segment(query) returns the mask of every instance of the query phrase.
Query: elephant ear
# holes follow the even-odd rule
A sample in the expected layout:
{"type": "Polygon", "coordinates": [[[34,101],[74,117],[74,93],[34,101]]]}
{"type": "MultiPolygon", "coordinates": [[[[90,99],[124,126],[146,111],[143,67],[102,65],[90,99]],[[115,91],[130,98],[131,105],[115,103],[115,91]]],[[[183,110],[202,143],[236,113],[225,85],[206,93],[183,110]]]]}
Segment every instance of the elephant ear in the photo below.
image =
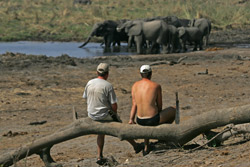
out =
{"type": "Polygon", "coordinates": [[[132,24],[130,27],[126,27],[127,29],[126,30],[129,36],[137,36],[141,34],[142,30],[142,24],[140,23],[136,23],[132,24]]]}

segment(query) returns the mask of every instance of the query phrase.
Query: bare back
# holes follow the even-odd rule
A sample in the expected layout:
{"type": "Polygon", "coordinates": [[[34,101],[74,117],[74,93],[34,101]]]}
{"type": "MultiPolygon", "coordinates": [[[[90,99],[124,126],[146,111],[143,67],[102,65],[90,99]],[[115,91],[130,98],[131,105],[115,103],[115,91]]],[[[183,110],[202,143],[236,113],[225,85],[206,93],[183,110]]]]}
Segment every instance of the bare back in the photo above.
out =
{"type": "Polygon", "coordinates": [[[143,78],[142,80],[138,81],[133,85],[132,90],[133,105],[136,105],[137,107],[137,115],[142,118],[150,118],[156,115],[162,108],[162,101],[161,86],[158,84],[148,79],[143,78]]]}

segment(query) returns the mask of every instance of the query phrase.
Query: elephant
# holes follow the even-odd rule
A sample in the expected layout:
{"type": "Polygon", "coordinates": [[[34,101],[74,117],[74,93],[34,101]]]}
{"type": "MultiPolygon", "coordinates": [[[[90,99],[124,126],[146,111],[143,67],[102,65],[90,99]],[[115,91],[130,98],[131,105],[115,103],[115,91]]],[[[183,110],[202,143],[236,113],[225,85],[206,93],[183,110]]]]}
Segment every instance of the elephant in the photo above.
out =
{"type": "Polygon", "coordinates": [[[178,32],[177,28],[173,25],[171,25],[167,24],[167,32],[168,48],[168,53],[180,52],[178,51],[180,48],[180,43],[178,39],[179,39],[178,36],[178,32]]]}
{"type": "Polygon", "coordinates": [[[179,19],[178,17],[174,16],[166,16],[168,17],[164,17],[163,20],[164,21],[168,24],[171,25],[175,26],[176,28],[181,27],[186,27],[190,26],[190,24],[191,20],[187,19],[179,19]]]}
{"type": "Polygon", "coordinates": [[[191,25],[191,20],[187,19],[179,19],[178,22],[178,27],[190,27],[191,25]]]}
{"type": "Polygon", "coordinates": [[[204,45],[207,46],[209,41],[209,37],[211,30],[212,27],[211,24],[210,20],[209,20],[205,18],[201,18],[199,19],[192,19],[190,24],[192,24],[189,26],[193,27],[197,27],[199,28],[203,35],[203,37],[207,37],[205,39],[205,41],[204,45]]]}
{"type": "Polygon", "coordinates": [[[170,39],[172,40],[170,33],[170,29],[168,25],[162,20],[145,21],[141,20],[135,20],[133,21],[128,21],[123,24],[121,24],[117,27],[117,31],[119,32],[123,30],[128,34],[129,38],[133,37],[136,44],[137,51],[138,55],[142,53],[142,48],[145,42],[147,41],[151,42],[152,46],[151,47],[151,51],[155,46],[160,45],[162,45],[163,51],[163,53],[167,53],[168,47],[170,43],[170,39]]]}
{"type": "Polygon", "coordinates": [[[110,48],[111,44],[113,44],[113,47],[116,43],[119,47],[121,41],[128,41],[128,37],[126,33],[121,31],[122,32],[117,32],[116,29],[119,23],[122,22],[126,22],[122,20],[120,21],[107,20],[102,22],[101,22],[94,24],[94,25],[90,34],[85,42],[80,46],[78,47],[80,48],[84,47],[89,42],[91,38],[95,36],[98,37],[103,37],[105,46],[105,48],[110,48]]]}
{"type": "Polygon", "coordinates": [[[203,35],[199,28],[197,27],[180,27],[176,30],[178,30],[178,35],[182,45],[182,49],[183,51],[187,51],[186,44],[186,42],[192,43],[194,42],[195,47],[194,45],[193,51],[196,51],[197,49],[198,44],[199,46],[199,50],[202,50],[203,41],[202,38],[203,40],[203,35]]]}
{"type": "Polygon", "coordinates": [[[161,20],[165,21],[168,25],[172,25],[176,27],[176,28],[180,27],[184,26],[182,27],[186,27],[190,26],[190,24],[191,20],[187,19],[180,19],[176,16],[165,16],[167,17],[162,16],[158,16],[156,17],[143,19],[143,21],[150,21],[157,20],[161,20]]]}

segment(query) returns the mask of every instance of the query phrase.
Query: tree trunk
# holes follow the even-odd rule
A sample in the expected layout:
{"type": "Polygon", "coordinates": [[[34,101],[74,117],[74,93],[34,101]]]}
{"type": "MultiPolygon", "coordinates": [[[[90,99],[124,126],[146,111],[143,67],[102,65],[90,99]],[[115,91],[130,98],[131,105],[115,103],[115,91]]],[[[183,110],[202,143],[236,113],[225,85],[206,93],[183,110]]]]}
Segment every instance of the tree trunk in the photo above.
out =
{"type": "MultiPolygon", "coordinates": [[[[56,132],[55,133],[37,140],[20,148],[13,152],[4,154],[0,156],[0,167],[2,164],[3,167],[11,165],[16,161],[20,160],[35,153],[40,155],[41,159],[43,157],[48,157],[49,163],[54,162],[50,157],[49,152],[50,148],[54,145],[80,136],[92,134],[104,134],[112,136],[117,137],[122,140],[129,139],[145,139],[143,138],[164,140],[168,142],[172,143],[176,145],[183,145],[185,144],[200,134],[209,130],[215,128],[229,124],[241,124],[250,122],[250,105],[244,105],[246,106],[235,107],[233,108],[216,110],[204,113],[179,124],[165,124],[153,127],[125,124],[114,122],[106,122],[104,123],[93,121],[89,118],[85,118],[77,120],[71,124],[56,132]],[[43,154],[48,156],[41,156],[43,154]],[[46,150],[43,152],[44,148],[46,150]]],[[[52,166],[47,164],[45,161],[46,166],[52,166]]]]}

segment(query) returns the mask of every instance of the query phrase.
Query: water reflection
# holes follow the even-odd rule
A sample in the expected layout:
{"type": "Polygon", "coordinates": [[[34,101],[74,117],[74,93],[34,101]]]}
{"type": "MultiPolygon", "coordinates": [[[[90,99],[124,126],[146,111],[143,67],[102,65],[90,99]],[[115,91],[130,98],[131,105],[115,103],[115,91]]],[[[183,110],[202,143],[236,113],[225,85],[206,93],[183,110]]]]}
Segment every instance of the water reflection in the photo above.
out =
{"type": "Polygon", "coordinates": [[[122,55],[126,55],[137,54],[134,52],[129,52],[127,48],[127,44],[122,44],[121,47],[113,47],[109,49],[106,49],[98,43],[88,43],[88,45],[83,48],[77,48],[82,44],[78,42],[37,42],[23,41],[19,41],[17,42],[0,42],[0,54],[3,54],[7,52],[19,53],[37,55],[43,55],[55,57],[60,56],[63,54],[66,54],[72,57],[84,58],[89,57],[103,56],[122,55]]]}
{"type": "MultiPolygon", "coordinates": [[[[120,47],[116,46],[109,49],[106,49],[98,43],[89,43],[83,48],[77,48],[83,43],[75,42],[37,42],[23,41],[20,41],[16,42],[0,42],[0,54],[3,54],[7,52],[19,53],[37,55],[43,55],[55,57],[60,56],[63,54],[66,54],[72,57],[84,58],[88,58],[100,56],[126,55],[136,54],[136,50],[135,48],[129,49],[128,48],[126,43],[122,43],[120,47]]],[[[250,44],[235,44],[232,46],[231,44],[230,47],[246,48],[250,48],[250,44]]],[[[227,47],[227,45],[219,44],[221,45],[216,45],[216,47],[227,47]]]]}

